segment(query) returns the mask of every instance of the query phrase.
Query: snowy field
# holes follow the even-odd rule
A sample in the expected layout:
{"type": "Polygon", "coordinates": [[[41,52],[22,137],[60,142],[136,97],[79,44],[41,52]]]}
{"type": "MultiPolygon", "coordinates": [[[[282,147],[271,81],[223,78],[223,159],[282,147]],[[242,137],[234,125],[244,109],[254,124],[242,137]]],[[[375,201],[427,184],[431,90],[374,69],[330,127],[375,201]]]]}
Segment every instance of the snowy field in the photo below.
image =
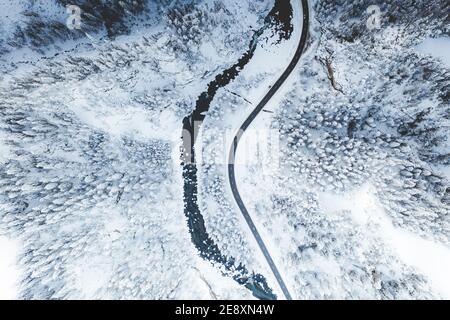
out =
{"type": "Polygon", "coordinates": [[[418,52],[425,55],[430,55],[436,58],[441,60],[447,67],[450,67],[450,37],[441,37],[437,38],[428,38],[424,39],[422,43],[420,43],[417,47],[418,52]]]}

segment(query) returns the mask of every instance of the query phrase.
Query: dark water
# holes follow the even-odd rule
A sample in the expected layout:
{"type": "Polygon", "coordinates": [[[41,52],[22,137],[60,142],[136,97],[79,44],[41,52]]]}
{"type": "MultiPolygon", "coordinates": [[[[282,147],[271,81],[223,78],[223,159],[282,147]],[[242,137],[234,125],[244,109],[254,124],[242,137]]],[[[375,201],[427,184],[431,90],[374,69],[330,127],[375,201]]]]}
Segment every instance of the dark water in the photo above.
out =
{"type": "Polygon", "coordinates": [[[183,120],[183,145],[182,160],[184,184],[184,199],[185,207],[184,211],[187,219],[192,241],[198,250],[201,257],[215,264],[219,264],[224,267],[226,275],[232,276],[235,281],[251,290],[254,296],[260,299],[277,299],[263,275],[251,273],[241,264],[236,265],[235,258],[223,255],[218,247],[210,237],[206,229],[204,219],[198,207],[197,168],[195,160],[195,142],[202,123],[219,88],[225,87],[236,78],[253,57],[257,44],[265,30],[272,30],[272,37],[277,36],[276,43],[289,39],[293,31],[292,18],[292,7],[289,0],[276,0],[274,6],[264,21],[264,26],[255,32],[247,50],[236,63],[216,76],[214,80],[209,83],[207,90],[200,95],[196,102],[196,106],[193,112],[183,120]]]}

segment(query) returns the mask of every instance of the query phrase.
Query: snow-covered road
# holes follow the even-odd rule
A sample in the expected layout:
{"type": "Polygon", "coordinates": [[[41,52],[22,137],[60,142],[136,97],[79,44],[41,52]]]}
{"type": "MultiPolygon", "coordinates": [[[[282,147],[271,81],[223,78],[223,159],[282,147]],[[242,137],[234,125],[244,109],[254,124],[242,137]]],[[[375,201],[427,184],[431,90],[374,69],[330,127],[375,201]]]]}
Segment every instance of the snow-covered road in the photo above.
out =
{"type": "Polygon", "coordinates": [[[301,0],[301,4],[303,12],[303,24],[301,38],[294,56],[287,68],[244,122],[241,126],[237,134],[235,135],[229,156],[228,169],[229,181],[232,192],[237,204],[245,219],[270,268],[272,271],[286,299],[291,300],[292,298],[286,285],[255,225],[242,200],[237,187],[235,176],[235,158],[239,143],[243,135],[250,125],[288,78],[301,58],[305,47],[308,34],[309,20],[309,8],[307,0],[301,0]]]}

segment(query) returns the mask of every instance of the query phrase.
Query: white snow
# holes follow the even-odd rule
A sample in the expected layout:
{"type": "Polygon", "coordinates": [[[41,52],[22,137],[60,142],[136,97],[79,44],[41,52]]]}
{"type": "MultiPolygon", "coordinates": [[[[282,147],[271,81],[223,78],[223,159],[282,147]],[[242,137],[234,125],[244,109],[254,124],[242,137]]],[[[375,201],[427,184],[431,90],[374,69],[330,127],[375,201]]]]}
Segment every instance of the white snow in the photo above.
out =
{"type": "Polygon", "coordinates": [[[320,198],[320,203],[323,210],[329,214],[338,214],[344,210],[350,211],[355,222],[360,225],[368,225],[372,223],[377,225],[377,232],[375,236],[381,237],[386,245],[390,247],[404,263],[413,267],[428,278],[431,282],[432,287],[436,290],[446,299],[450,299],[450,278],[447,273],[450,269],[450,248],[438,243],[424,239],[406,230],[398,228],[394,226],[391,219],[385,214],[384,210],[378,200],[373,187],[368,184],[358,190],[344,195],[340,194],[321,193],[320,198]]]}
{"type": "Polygon", "coordinates": [[[16,264],[17,253],[19,246],[17,241],[14,241],[4,236],[0,236],[0,300],[9,300],[17,298],[18,292],[18,287],[17,282],[19,278],[19,270],[16,264]]]}
{"type": "Polygon", "coordinates": [[[31,11],[46,19],[53,19],[62,22],[66,20],[68,16],[64,7],[55,1],[41,0],[30,1],[16,0],[4,0],[0,2],[0,25],[1,37],[12,37],[16,29],[17,25],[24,22],[28,18],[23,14],[27,11],[31,11]]]}
{"type": "Polygon", "coordinates": [[[450,67],[450,38],[443,36],[444,37],[432,38],[427,38],[420,44],[416,47],[417,51],[423,54],[430,55],[441,60],[448,67],[450,67]]]}
{"type": "Polygon", "coordinates": [[[5,137],[0,134],[0,164],[2,164],[6,162],[10,157],[10,153],[11,151],[9,146],[7,145],[6,144],[4,140],[5,137]]]}
{"type": "MultiPolygon", "coordinates": [[[[230,212],[226,213],[227,219],[219,217],[225,214],[220,210],[214,210],[217,206],[212,205],[217,199],[211,199],[207,192],[200,192],[200,202],[204,204],[206,226],[219,240],[219,244],[226,247],[234,258],[254,260],[246,262],[246,266],[264,274],[272,288],[279,298],[283,297],[282,293],[242,215],[237,207],[229,186],[227,167],[229,151],[237,131],[253,109],[262,99],[291,61],[297,47],[301,34],[302,17],[300,4],[295,1],[293,16],[294,30],[289,40],[284,40],[280,44],[272,45],[261,43],[256,50],[254,56],[241,72],[236,80],[218,93],[217,98],[213,101],[209,115],[205,120],[199,139],[203,157],[200,157],[200,162],[205,165],[204,159],[221,159],[215,165],[219,165],[220,174],[225,180],[225,187],[227,191],[224,196],[231,205],[233,217],[238,225],[233,225],[233,232],[229,228],[230,212]],[[248,100],[239,99],[239,104],[225,108],[220,98],[227,95],[231,91],[248,100]],[[201,141],[205,136],[215,136],[214,141],[201,141]],[[211,115],[215,112],[223,112],[219,120],[211,115]],[[253,256],[249,259],[247,252],[248,248],[253,256]],[[246,251],[241,247],[245,242],[246,251]],[[229,235],[237,232],[236,236],[229,235]],[[217,133],[217,128],[221,128],[217,133]]],[[[236,155],[236,179],[239,190],[244,202],[247,206],[257,228],[282,274],[286,277],[285,271],[280,261],[278,253],[283,245],[273,243],[273,235],[267,233],[264,226],[259,223],[250,199],[255,195],[244,179],[249,175],[255,175],[254,168],[263,164],[263,173],[267,174],[277,169],[276,163],[270,156],[278,156],[277,148],[278,137],[277,130],[270,130],[273,113],[261,112],[245,133],[240,143],[236,155]]],[[[273,111],[288,86],[285,84],[265,109],[273,111]]],[[[202,172],[199,176],[199,188],[206,187],[210,182],[202,172]]],[[[293,79],[289,79],[286,83],[291,83],[293,79]]]]}
{"type": "MultiPolygon", "coordinates": [[[[190,238],[183,209],[183,185],[179,151],[182,119],[194,108],[195,100],[215,75],[237,60],[248,47],[249,39],[261,23],[261,12],[270,8],[274,1],[252,1],[230,0],[214,4],[216,11],[208,1],[198,6],[214,22],[199,43],[191,46],[184,57],[172,42],[185,43],[167,23],[160,20],[110,41],[101,40],[99,33],[82,39],[65,41],[41,53],[23,47],[1,56],[0,67],[14,70],[3,75],[0,84],[6,99],[14,79],[33,82],[33,71],[42,71],[42,84],[12,98],[14,110],[27,113],[25,126],[43,141],[35,144],[33,138],[22,139],[8,133],[0,133],[0,167],[4,166],[15,175],[13,183],[0,185],[0,221],[6,216],[5,225],[14,225],[4,193],[12,199],[30,198],[36,212],[48,212],[49,205],[30,196],[44,183],[45,200],[60,213],[46,216],[46,222],[30,219],[25,225],[23,245],[35,245],[33,264],[24,265],[23,272],[39,274],[35,282],[22,288],[38,299],[41,291],[38,286],[56,277],[64,286],[56,285],[55,298],[224,299],[251,299],[251,292],[228,277],[224,277],[217,266],[201,259],[190,238]],[[50,176],[36,170],[22,177],[22,168],[32,168],[25,155],[14,159],[17,150],[49,161],[41,161],[50,176]],[[98,140],[96,132],[105,136],[104,145],[96,146],[98,153],[84,157],[77,144],[98,140]],[[68,61],[70,56],[100,63],[100,72],[91,72],[85,79],[77,73],[89,64],[68,61]],[[156,158],[165,163],[152,162],[154,154],[141,154],[137,142],[154,147],[166,157],[156,158]],[[57,138],[52,142],[34,129],[41,124],[47,120],[56,125],[47,127],[57,138]],[[65,188],[72,183],[79,188],[84,180],[92,189],[59,193],[57,188],[65,188]],[[87,158],[95,156],[95,163],[105,160],[102,167],[86,168],[87,158]],[[51,84],[49,63],[55,63],[50,70],[64,78],[51,84]],[[63,113],[75,118],[73,123],[54,117],[63,113]],[[158,147],[154,140],[171,147],[170,151],[158,147]],[[20,166],[8,165],[11,159],[17,160],[20,166]],[[125,147],[123,137],[134,143],[125,147]],[[108,180],[117,173],[123,178],[108,180]]],[[[277,121],[289,100],[305,111],[309,105],[296,99],[323,88],[318,81],[325,80],[323,67],[312,59],[319,54],[316,34],[312,34],[311,57],[306,54],[290,78],[253,123],[241,141],[237,157],[236,178],[241,196],[294,298],[391,298],[440,296],[450,299],[450,249],[443,244],[425,239],[400,227],[390,211],[384,209],[373,183],[342,193],[325,192],[312,180],[274,160],[285,151],[277,121]],[[376,271],[398,283],[406,282],[405,295],[385,294],[376,271]],[[415,273],[428,278],[419,296],[407,291],[416,284],[408,276],[415,273]],[[325,249],[343,254],[337,257],[323,255],[325,249]],[[349,271],[354,271],[362,277],[352,277],[349,271]]],[[[291,39],[278,45],[260,44],[250,62],[235,80],[217,93],[205,120],[199,139],[199,202],[209,233],[224,254],[235,258],[250,270],[263,274],[281,299],[281,293],[230,192],[226,162],[232,139],[241,124],[288,64],[300,37],[301,12],[296,0],[294,15],[295,28],[291,39]],[[210,164],[204,159],[221,159],[210,164]]],[[[337,80],[345,92],[366,82],[380,69],[378,61],[357,54],[363,45],[358,41],[353,44],[327,42],[334,53],[333,66],[337,80]]],[[[16,26],[26,26],[29,20],[22,12],[29,8],[50,20],[63,22],[67,17],[65,8],[52,1],[3,0],[0,4],[0,41],[11,38],[16,26]]],[[[22,271],[15,263],[22,243],[0,235],[0,299],[13,299],[20,295],[17,284],[22,271]]],[[[440,59],[443,65],[450,66],[450,37],[426,38],[416,49],[418,53],[440,59]]],[[[390,27],[379,31],[375,36],[381,47],[402,50],[407,39],[399,37],[400,27],[390,27]]],[[[437,99],[430,96],[408,109],[415,112],[438,106],[437,99]]],[[[310,160],[308,152],[299,147],[297,159],[292,153],[292,161],[310,160]]],[[[449,167],[436,165],[433,170],[449,178],[449,167]]],[[[323,133],[311,130],[314,143],[323,139],[323,133]]],[[[403,101],[405,96],[394,89],[392,99],[403,101]]],[[[340,99],[330,98],[330,106],[341,103],[340,99]]],[[[294,112],[289,117],[305,119],[294,112]]],[[[369,95],[365,88],[357,96],[369,95]]],[[[348,168],[357,163],[351,157],[348,168]]]]}
{"type": "MultiPolygon", "coordinates": [[[[184,42],[179,35],[173,33],[165,19],[158,19],[154,25],[146,26],[110,41],[98,40],[99,34],[61,45],[57,57],[54,51],[46,50],[45,58],[24,49],[15,50],[2,58],[6,68],[14,62],[18,66],[6,72],[0,83],[3,93],[9,93],[10,85],[16,81],[34,81],[33,71],[47,73],[52,64],[61,79],[52,82],[52,76],[42,76],[43,83],[26,92],[25,103],[19,97],[14,108],[18,113],[24,105],[35,113],[28,116],[30,131],[48,122],[61,123],[55,116],[67,113],[69,126],[51,126],[58,137],[52,142],[45,138],[38,142],[32,139],[26,142],[9,133],[0,139],[0,166],[14,158],[11,147],[3,141],[11,139],[13,147],[59,163],[48,170],[53,178],[39,172],[28,174],[16,185],[1,186],[0,217],[3,228],[3,207],[6,216],[14,220],[13,209],[3,197],[3,193],[34,200],[37,180],[55,207],[64,207],[64,218],[58,215],[48,215],[44,224],[32,219],[24,232],[24,246],[35,245],[33,263],[23,265],[25,274],[39,274],[35,281],[24,286],[23,290],[34,298],[49,298],[39,286],[54,278],[52,298],[73,299],[168,299],[251,298],[251,292],[229,277],[224,277],[219,268],[201,259],[191,241],[183,210],[183,185],[179,148],[181,141],[182,119],[194,108],[196,99],[217,72],[234,63],[240,54],[247,49],[250,24],[257,24],[260,14],[270,1],[260,2],[247,9],[247,3],[236,0],[226,2],[225,10],[207,10],[207,4],[199,4],[199,9],[210,12],[216,28],[202,40],[203,46],[192,56],[175,55],[175,44],[168,41],[184,42]],[[84,168],[95,150],[89,150],[88,155],[80,151],[93,132],[104,135],[107,146],[95,147],[105,164],[100,168],[84,168]],[[66,189],[85,181],[92,189],[79,195],[57,192],[57,186],[66,179],[72,182],[63,184],[66,189]],[[100,69],[82,78],[77,75],[90,63],[99,63],[100,69]],[[69,139],[72,148],[62,148],[58,141],[69,133],[74,135],[69,139]],[[73,62],[70,58],[82,58],[82,62],[73,62]],[[95,44],[86,45],[90,38],[95,44]]],[[[48,204],[35,202],[31,204],[36,212],[48,212],[48,204]]],[[[21,166],[28,167],[27,159],[16,157],[21,166]]],[[[0,288],[10,286],[1,278],[0,288]]],[[[17,5],[17,18],[23,18],[17,5]]],[[[21,169],[11,169],[15,175],[21,169]]],[[[64,10],[61,19],[67,17],[64,10]]],[[[45,2],[36,1],[36,6],[45,2]]]]}
{"type": "Polygon", "coordinates": [[[8,1],[4,1],[0,2],[0,29],[4,35],[7,34],[8,31],[11,32],[18,19],[20,19],[22,11],[26,9],[26,4],[23,2],[12,1],[10,0],[8,1]]]}

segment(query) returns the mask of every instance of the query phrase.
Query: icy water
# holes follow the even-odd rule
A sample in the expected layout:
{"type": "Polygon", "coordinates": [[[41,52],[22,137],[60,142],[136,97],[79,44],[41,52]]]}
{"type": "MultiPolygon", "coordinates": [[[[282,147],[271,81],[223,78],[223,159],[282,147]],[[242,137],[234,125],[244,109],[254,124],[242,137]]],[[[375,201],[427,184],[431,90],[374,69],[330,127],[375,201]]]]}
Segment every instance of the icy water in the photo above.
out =
{"type": "Polygon", "coordinates": [[[218,247],[210,237],[206,229],[204,219],[198,206],[197,169],[195,158],[195,142],[202,123],[218,90],[226,86],[236,78],[253,57],[259,40],[265,30],[270,29],[279,37],[278,42],[289,39],[293,30],[292,21],[292,7],[289,1],[283,0],[276,0],[274,6],[264,21],[264,26],[255,32],[250,43],[249,48],[236,63],[216,76],[214,80],[209,83],[206,91],[201,94],[196,102],[196,106],[193,112],[183,120],[183,152],[181,157],[183,169],[185,214],[187,219],[192,241],[202,258],[224,267],[226,275],[232,276],[234,280],[248,288],[257,299],[276,299],[264,276],[260,274],[250,273],[243,264],[236,265],[235,258],[223,255],[218,247]]]}

